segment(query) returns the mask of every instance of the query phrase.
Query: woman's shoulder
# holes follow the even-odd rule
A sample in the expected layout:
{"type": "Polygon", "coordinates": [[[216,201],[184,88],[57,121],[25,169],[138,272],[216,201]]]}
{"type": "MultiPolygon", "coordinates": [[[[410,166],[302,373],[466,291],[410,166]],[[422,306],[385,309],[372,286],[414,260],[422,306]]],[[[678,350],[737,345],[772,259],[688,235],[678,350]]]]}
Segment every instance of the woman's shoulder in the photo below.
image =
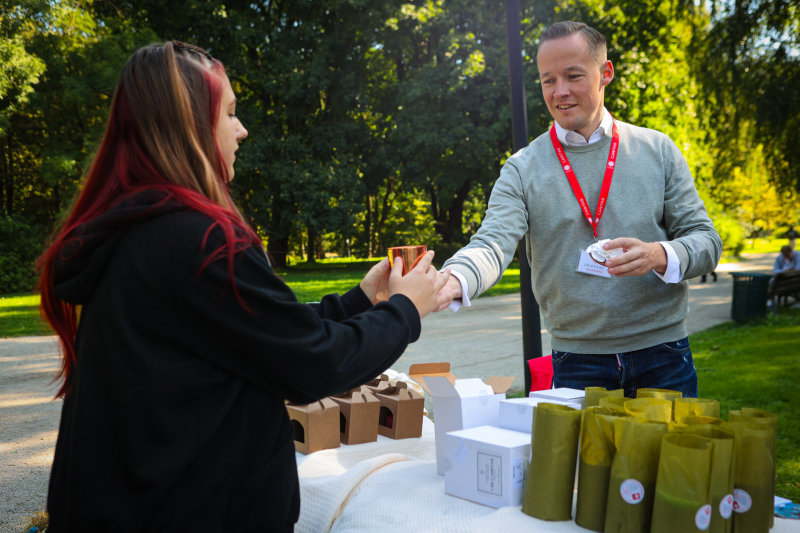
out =
{"type": "Polygon", "coordinates": [[[165,262],[202,261],[210,252],[224,245],[225,237],[217,222],[210,216],[196,210],[181,210],[157,215],[132,225],[126,235],[122,245],[131,253],[150,256],[156,262],[165,262]]]}
{"type": "Polygon", "coordinates": [[[185,210],[167,212],[147,219],[131,228],[134,232],[139,233],[159,241],[166,241],[202,238],[215,224],[215,219],[201,212],[189,209],[185,210]]]}

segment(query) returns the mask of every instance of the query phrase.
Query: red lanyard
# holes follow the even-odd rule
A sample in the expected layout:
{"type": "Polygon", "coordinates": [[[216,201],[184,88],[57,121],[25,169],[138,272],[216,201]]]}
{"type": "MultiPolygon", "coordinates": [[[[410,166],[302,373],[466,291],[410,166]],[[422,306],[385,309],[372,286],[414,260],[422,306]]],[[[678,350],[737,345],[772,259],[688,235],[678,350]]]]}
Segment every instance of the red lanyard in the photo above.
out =
{"type": "Polygon", "coordinates": [[[595,239],[597,238],[597,227],[604,211],[606,204],[615,167],[618,150],[619,140],[617,125],[613,121],[612,134],[612,139],[607,164],[605,169],[603,182],[598,201],[595,218],[593,218],[587,202],[571,165],[570,164],[556,133],[555,125],[551,126],[550,135],[553,146],[567,178],[584,215],[592,227],[595,239]]]}

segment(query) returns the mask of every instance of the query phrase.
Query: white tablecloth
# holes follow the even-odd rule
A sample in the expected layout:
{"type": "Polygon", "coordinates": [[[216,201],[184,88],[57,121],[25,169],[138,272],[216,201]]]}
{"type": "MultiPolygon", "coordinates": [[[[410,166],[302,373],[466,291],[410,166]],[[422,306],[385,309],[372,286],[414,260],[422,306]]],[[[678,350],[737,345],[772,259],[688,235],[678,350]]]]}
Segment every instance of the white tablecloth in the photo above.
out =
{"type": "MultiPolygon", "coordinates": [[[[549,522],[536,519],[521,512],[520,506],[496,509],[447,495],[444,488],[444,477],[436,474],[434,429],[431,421],[425,417],[421,438],[396,440],[378,436],[378,442],[355,445],[342,445],[336,449],[319,451],[309,455],[296,454],[301,488],[301,514],[295,529],[297,533],[344,532],[455,532],[459,533],[527,531],[541,533],[588,532],[573,521],[549,522]]],[[[800,521],[776,518],[772,533],[800,533],[800,521]]]]}

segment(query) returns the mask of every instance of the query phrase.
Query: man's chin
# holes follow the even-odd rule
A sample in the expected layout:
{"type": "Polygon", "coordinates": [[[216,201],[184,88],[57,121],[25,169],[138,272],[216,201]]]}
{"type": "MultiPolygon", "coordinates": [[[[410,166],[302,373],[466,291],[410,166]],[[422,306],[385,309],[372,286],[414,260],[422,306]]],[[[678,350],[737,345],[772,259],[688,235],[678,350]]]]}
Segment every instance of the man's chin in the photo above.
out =
{"type": "Polygon", "coordinates": [[[569,117],[565,117],[559,113],[553,119],[564,129],[570,131],[574,131],[580,127],[577,120],[569,117]]]}

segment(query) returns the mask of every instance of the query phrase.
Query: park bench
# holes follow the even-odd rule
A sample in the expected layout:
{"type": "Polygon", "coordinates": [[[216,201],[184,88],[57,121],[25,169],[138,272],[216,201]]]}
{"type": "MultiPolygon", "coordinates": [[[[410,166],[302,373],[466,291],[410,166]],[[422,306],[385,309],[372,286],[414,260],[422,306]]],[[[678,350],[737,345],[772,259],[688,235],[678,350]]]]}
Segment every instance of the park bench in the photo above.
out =
{"type": "Polygon", "coordinates": [[[787,297],[792,297],[797,301],[800,294],[800,270],[795,271],[789,271],[776,274],[771,281],[769,289],[768,296],[772,301],[772,309],[776,311],[778,305],[787,305],[787,297]]]}

